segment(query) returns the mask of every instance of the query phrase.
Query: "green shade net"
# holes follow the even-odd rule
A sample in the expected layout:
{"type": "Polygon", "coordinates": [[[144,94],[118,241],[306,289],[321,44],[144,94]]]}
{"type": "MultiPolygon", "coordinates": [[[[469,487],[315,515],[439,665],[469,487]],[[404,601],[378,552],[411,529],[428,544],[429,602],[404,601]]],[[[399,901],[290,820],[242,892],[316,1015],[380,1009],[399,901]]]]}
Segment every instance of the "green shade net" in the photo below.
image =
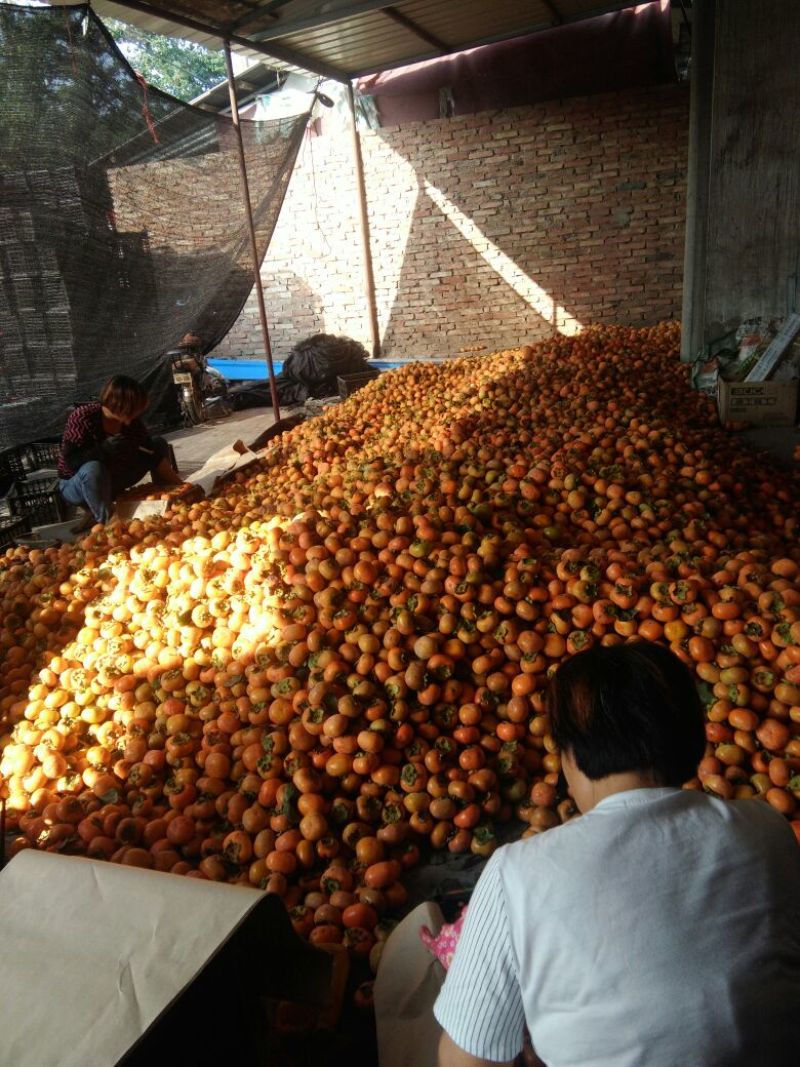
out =
{"type": "MultiPolygon", "coordinates": [[[[207,351],[233,326],[252,286],[252,259],[241,189],[235,129],[230,119],[190,106],[142,83],[88,6],[33,8],[0,5],[0,449],[59,433],[72,403],[94,397],[111,374],[123,372],[146,382],[155,396],[169,386],[164,354],[190,330],[199,334],[207,351]]],[[[263,257],[274,229],[309,115],[294,118],[241,123],[259,253],[263,257]]]]}

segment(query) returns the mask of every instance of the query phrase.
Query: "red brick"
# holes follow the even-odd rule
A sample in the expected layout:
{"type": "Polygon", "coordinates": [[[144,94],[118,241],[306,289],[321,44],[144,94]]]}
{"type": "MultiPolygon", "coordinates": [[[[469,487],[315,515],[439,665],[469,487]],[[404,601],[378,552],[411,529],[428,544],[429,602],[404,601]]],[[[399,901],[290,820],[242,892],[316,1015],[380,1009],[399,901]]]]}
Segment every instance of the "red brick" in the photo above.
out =
{"type": "MultiPolygon", "coordinates": [[[[552,334],[552,326],[520,298],[424,192],[424,180],[439,188],[489,241],[580,322],[652,323],[680,308],[687,155],[688,93],[684,87],[666,86],[386,128],[362,135],[379,320],[384,330],[383,350],[400,354],[433,354],[479,343],[489,350],[552,334]]],[[[303,335],[318,329],[349,333],[368,343],[354,177],[348,144],[320,136],[301,154],[263,271],[266,300],[279,358],[303,335]]],[[[219,348],[229,355],[247,354],[260,345],[256,306],[251,296],[237,324],[219,348]]],[[[234,175],[227,195],[239,195],[234,175]]]]}

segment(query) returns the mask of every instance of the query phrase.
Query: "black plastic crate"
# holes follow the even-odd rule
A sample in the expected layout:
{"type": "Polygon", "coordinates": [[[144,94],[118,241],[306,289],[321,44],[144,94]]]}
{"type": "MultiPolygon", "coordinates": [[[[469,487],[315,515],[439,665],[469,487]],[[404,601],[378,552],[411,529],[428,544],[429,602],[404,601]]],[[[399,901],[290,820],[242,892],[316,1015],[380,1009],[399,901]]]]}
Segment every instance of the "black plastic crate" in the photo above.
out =
{"type": "Polygon", "coordinates": [[[24,347],[20,339],[20,343],[10,342],[5,345],[4,358],[4,372],[6,377],[12,379],[20,379],[27,380],[30,375],[30,370],[24,347]]]}
{"type": "Polygon", "coordinates": [[[72,330],[71,321],[68,309],[62,308],[47,310],[46,319],[47,335],[51,343],[70,344],[72,336],[72,330]]]}
{"type": "Polygon", "coordinates": [[[36,300],[35,289],[32,281],[29,277],[21,276],[12,276],[13,291],[18,310],[30,310],[36,308],[36,300]]]}
{"type": "Polygon", "coordinates": [[[28,469],[34,471],[57,466],[60,454],[60,439],[55,438],[34,442],[25,447],[25,462],[28,469]]]}
{"type": "Polygon", "coordinates": [[[2,207],[0,210],[0,244],[15,244],[17,240],[16,229],[12,212],[10,208],[2,207]]]}
{"type": "Polygon", "coordinates": [[[18,537],[26,532],[26,521],[20,517],[0,517],[0,552],[4,552],[15,544],[18,537]]]}
{"type": "Polygon", "coordinates": [[[68,296],[62,276],[59,272],[51,271],[41,273],[40,282],[44,304],[49,311],[61,309],[69,310],[68,296]]]}
{"type": "Polygon", "coordinates": [[[0,329],[0,334],[4,348],[8,347],[21,348],[22,344],[22,335],[19,329],[18,322],[16,316],[12,316],[10,309],[7,304],[3,306],[4,301],[0,301],[0,322],[2,322],[0,329]]]}
{"type": "Polygon", "coordinates": [[[25,480],[30,473],[46,469],[52,469],[57,467],[60,454],[60,438],[49,438],[44,440],[22,445],[0,452],[0,482],[4,479],[25,480]]]}
{"type": "Polygon", "coordinates": [[[369,371],[352,374],[337,377],[337,384],[339,396],[343,399],[348,397],[367,384],[380,376],[378,370],[367,370],[369,371]]]}
{"type": "Polygon", "coordinates": [[[25,341],[30,346],[38,346],[42,351],[42,355],[45,356],[47,345],[47,332],[44,317],[38,309],[34,308],[24,309],[18,311],[18,317],[21,322],[25,341]]]}
{"type": "Polygon", "coordinates": [[[26,197],[29,190],[25,171],[6,171],[2,177],[2,186],[4,194],[18,194],[26,197]]]}
{"type": "Polygon", "coordinates": [[[28,170],[26,174],[28,186],[31,192],[36,195],[37,199],[41,198],[45,194],[52,193],[53,184],[52,175],[49,170],[28,170]]]}
{"type": "MultiPolygon", "coordinates": [[[[17,211],[15,220],[17,237],[20,241],[30,245],[35,241],[35,233],[32,214],[27,211],[17,211]]],[[[35,253],[35,248],[31,250],[35,253]]]]}
{"type": "Polygon", "coordinates": [[[6,247],[6,255],[9,273],[13,275],[18,275],[24,277],[35,277],[41,272],[41,266],[35,244],[29,244],[27,238],[24,243],[13,244],[6,247]]]}
{"type": "Polygon", "coordinates": [[[24,461],[24,448],[16,447],[0,452],[0,479],[9,478],[20,479],[24,479],[26,475],[26,469],[24,461]]]}
{"type": "Polygon", "coordinates": [[[57,478],[45,478],[43,479],[32,479],[16,482],[11,491],[9,498],[12,514],[22,519],[32,527],[60,522],[64,515],[64,505],[59,492],[57,478]]]}

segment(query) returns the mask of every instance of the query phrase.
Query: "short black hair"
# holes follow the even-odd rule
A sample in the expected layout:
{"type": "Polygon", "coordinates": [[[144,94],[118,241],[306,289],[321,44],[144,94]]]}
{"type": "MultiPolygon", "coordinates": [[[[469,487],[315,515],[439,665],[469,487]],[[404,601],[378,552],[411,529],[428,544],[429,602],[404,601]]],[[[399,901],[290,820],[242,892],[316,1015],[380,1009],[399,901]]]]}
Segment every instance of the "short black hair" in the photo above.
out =
{"type": "Polygon", "coordinates": [[[100,395],[101,404],[114,414],[127,417],[141,415],[147,406],[149,398],[148,391],[136,380],[125,375],[116,375],[107,382],[100,395]]]}
{"type": "Polygon", "coordinates": [[[664,785],[678,786],[694,776],[705,751],[705,731],[702,707],[692,674],[683,662],[666,647],[642,640],[613,646],[596,646],[573,656],[561,666],[551,680],[545,699],[552,735],[561,749],[570,752],[579,769],[591,780],[629,771],[652,771],[664,785]]]}

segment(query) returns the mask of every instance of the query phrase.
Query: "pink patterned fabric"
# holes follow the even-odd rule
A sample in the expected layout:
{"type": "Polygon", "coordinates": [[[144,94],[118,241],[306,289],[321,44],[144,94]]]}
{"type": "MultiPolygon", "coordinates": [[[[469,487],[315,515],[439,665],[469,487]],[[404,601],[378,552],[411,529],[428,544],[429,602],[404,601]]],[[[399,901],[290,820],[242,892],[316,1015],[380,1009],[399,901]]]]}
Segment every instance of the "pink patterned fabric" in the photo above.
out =
{"type": "Polygon", "coordinates": [[[426,925],[420,928],[420,938],[425,946],[441,963],[446,971],[451,964],[466,915],[467,909],[465,904],[456,920],[452,923],[443,925],[435,937],[426,925]]]}

